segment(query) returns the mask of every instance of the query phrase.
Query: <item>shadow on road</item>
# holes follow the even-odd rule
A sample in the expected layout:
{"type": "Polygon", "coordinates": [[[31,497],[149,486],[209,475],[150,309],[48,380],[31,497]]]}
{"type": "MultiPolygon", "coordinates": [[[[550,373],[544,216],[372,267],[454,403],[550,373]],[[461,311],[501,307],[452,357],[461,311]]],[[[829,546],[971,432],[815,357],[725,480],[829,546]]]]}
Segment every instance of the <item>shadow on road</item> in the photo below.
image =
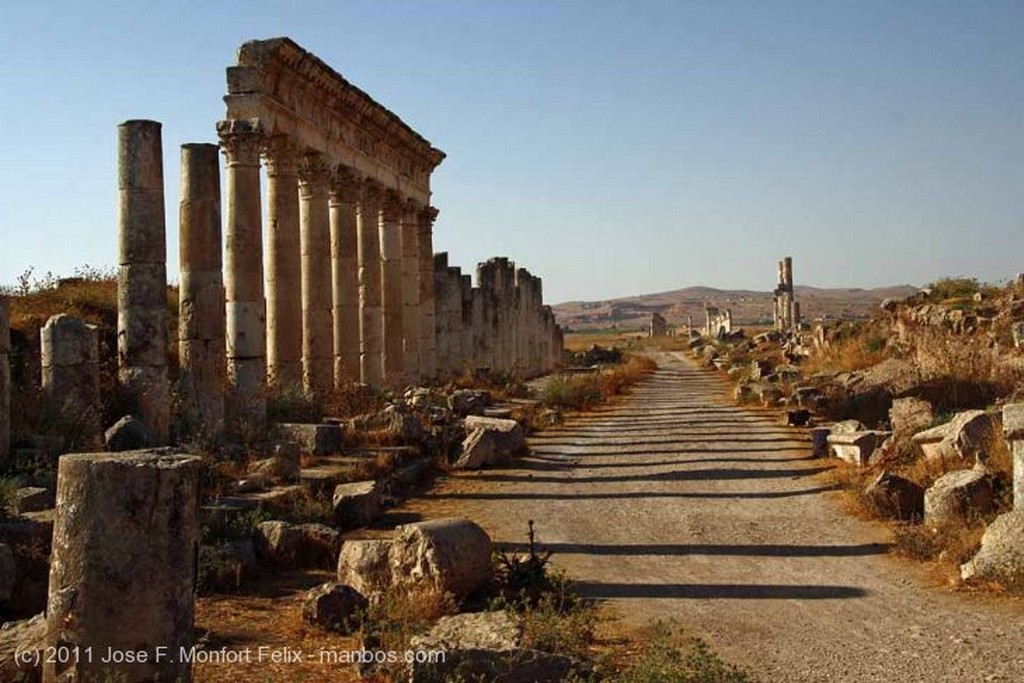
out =
{"type": "MultiPolygon", "coordinates": [[[[648,555],[671,556],[697,555],[720,556],[795,557],[841,557],[881,555],[888,553],[888,546],[884,544],[833,545],[743,544],[716,545],[712,544],[635,544],[614,545],[563,543],[540,543],[539,548],[557,554],[581,554],[603,556],[635,556],[648,555]]],[[[497,543],[496,547],[505,552],[525,553],[529,551],[529,545],[524,543],[497,543]]]]}
{"type": "Polygon", "coordinates": [[[697,599],[765,599],[788,600],[819,600],[861,598],[869,594],[866,590],[854,587],[825,585],[768,585],[746,584],[643,584],[580,582],[573,585],[582,597],[594,599],[639,598],[697,599]]]}

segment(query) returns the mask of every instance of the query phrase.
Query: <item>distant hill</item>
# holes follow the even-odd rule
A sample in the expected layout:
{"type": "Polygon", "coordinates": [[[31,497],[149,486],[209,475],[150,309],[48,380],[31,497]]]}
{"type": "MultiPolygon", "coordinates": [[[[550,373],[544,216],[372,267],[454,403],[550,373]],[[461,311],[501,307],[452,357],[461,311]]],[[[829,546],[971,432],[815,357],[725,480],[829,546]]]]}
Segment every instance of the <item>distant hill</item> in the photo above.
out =
{"type": "MultiPolygon", "coordinates": [[[[686,325],[687,316],[692,316],[694,326],[703,325],[705,304],[731,309],[735,325],[772,324],[772,292],[745,290],[723,290],[697,286],[666,292],[599,301],[573,301],[552,306],[559,324],[574,330],[597,329],[616,327],[625,330],[647,326],[651,312],[657,312],[664,316],[670,325],[686,325]]],[[[917,292],[919,288],[907,285],[870,289],[831,289],[802,286],[795,286],[796,299],[801,302],[801,313],[805,320],[824,316],[848,319],[865,317],[877,311],[879,304],[886,298],[904,298],[917,292]]]]}

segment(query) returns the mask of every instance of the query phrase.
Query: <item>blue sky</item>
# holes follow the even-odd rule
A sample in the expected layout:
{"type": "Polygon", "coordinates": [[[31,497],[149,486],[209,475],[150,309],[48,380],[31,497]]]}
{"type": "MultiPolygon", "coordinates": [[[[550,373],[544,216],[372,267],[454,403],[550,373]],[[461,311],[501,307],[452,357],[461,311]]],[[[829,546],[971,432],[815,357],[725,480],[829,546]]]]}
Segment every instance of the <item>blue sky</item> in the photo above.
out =
{"type": "Polygon", "coordinates": [[[116,259],[116,124],[128,118],[152,118],[163,122],[170,272],[177,271],[178,145],[215,139],[214,122],[223,116],[224,70],[244,40],[287,34],[376,98],[449,155],[434,175],[435,245],[465,269],[492,255],[507,255],[543,278],[548,302],[648,293],[692,285],[770,289],[779,257],[793,255],[798,285],[859,286],[926,282],[944,275],[969,275],[994,282],[1024,270],[1024,1],[821,1],[791,2],[552,0],[547,2],[463,0],[448,2],[5,2],[0,10],[0,126],[4,163],[0,165],[0,283],[12,283],[26,267],[68,275],[77,265],[112,266],[116,259]]]}

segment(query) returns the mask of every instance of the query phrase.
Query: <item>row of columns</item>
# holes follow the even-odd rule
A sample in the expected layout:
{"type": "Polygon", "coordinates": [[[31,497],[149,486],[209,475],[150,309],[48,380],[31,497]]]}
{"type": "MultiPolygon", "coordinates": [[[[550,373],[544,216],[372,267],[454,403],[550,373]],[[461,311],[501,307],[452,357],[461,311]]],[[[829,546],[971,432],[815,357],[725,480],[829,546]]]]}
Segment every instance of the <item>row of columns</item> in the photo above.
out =
{"type": "Polygon", "coordinates": [[[773,318],[776,330],[787,332],[797,329],[800,323],[800,303],[796,301],[793,282],[792,257],[786,257],[777,264],[778,283],[774,291],[773,306],[773,318]]]}
{"type": "Polygon", "coordinates": [[[527,377],[550,371],[560,363],[563,343],[562,333],[550,308],[543,305],[541,280],[504,258],[494,258],[477,267],[477,287],[473,286],[472,277],[462,273],[460,268],[449,266],[447,253],[441,253],[434,256],[434,282],[436,289],[436,306],[435,337],[438,347],[438,373],[449,377],[469,371],[484,370],[527,377]]]}

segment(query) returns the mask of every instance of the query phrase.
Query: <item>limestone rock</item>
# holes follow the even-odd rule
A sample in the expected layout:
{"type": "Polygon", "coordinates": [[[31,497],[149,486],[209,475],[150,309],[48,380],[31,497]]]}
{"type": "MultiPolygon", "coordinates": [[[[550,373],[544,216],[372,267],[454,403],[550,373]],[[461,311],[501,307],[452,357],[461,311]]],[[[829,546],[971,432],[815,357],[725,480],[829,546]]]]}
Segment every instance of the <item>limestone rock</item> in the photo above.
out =
{"type": "Polygon", "coordinates": [[[340,425],[330,424],[283,423],[277,425],[277,431],[284,439],[298,444],[303,451],[315,455],[328,455],[340,453],[344,446],[344,432],[340,425]]]}
{"type": "Polygon", "coordinates": [[[866,430],[865,426],[858,420],[845,420],[832,425],[831,430],[831,434],[847,434],[864,431],[866,430]]]}
{"type": "Polygon", "coordinates": [[[923,516],[924,508],[924,490],[920,486],[909,480],[884,470],[865,490],[864,494],[872,503],[879,515],[889,518],[903,520],[919,519],[923,516]]]}
{"type": "Polygon", "coordinates": [[[356,540],[344,540],[338,557],[337,570],[338,583],[349,585],[363,595],[370,596],[381,592],[391,586],[392,578],[390,563],[390,552],[393,541],[386,539],[360,539],[356,540]]]}
{"type": "Polygon", "coordinates": [[[987,528],[981,542],[981,548],[972,560],[961,566],[961,575],[964,580],[975,578],[980,579],[1001,581],[1010,586],[1024,586],[1024,510],[1018,509],[999,516],[987,528]]]}
{"type": "Polygon", "coordinates": [[[374,480],[363,481],[336,485],[332,500],[333,504],[335,525],[341,528],[356,528],[365,526],[373,521],[381,514],[382,498],[374,480]]]}
{"type": "Polygon", "coordinates": [[[270,480],[279,482],[296,480],[300,473],[300,466],[298,460],[276,455],[271,457],[255,461],[249,465],[249,474],[263,476],[270,480]]]}
{"type": "Polygon", "coordinates": [[[389,553],[392,576],[399,581],[415,583],[430,583],[451,594],[457,602],[490,584],[493,577],[492,555],[493,549],[491,539],[482,528],[467,519],[457,517],[440,519],[399,526],[389,553]]]}
{"type": "Polygon", "coordinates": [[[53,508],[55,500],[53,492],[45,488],[37,487],[26,487],[17,490],[15,494],[15,508],[19,514],[42,511],[53,508]]]}
{"type": "Polygon", "coordinates": [[[443,662],[415,663],[410,665],[409,680],[415,683],[437,682],[451,680],[485,680],[506,683],[533,683],[564,680],[577,666],[572,658],[521,648],[522,630],[521,622],[507,611],[460,614],[441,618],[428,633],[413,637],[410,642],[410,648],[420,651],[442,651],[446,653],[443,662]]]}
{"type": "Polygon", "coordinates": [[[107,452],[120,452],[150,448],[156,445],[156,435],[142,421],[131,415],[121,418],[103,434],[107,452]]]}
{"type": "Polygon", "coordinates": [[[19,681],[37,681],[41,679],[42,669],[38,663],[22,663],[15,660],[16,653],[41,651],[45,645],[46,629],[45,615],[40,613],[30,619],[4,623],[0,627],[0,673],[10,677],[3,680],[19,681]]]}
{"type": "Polygon", "coordinates": [[[17,577],[16,574],[17,569],[13,552],[6,544],[0,543],[0,602],[5,602],[11,598],[17,577]]]}
{"type": "Polygon", "coordinates": [[[929,428],[934,420],[932,405],[927,401],[912,397],[894,399],[892,406],[889,411],[889,418],[895,439],[907,439],[920,432],[929,428]]]}
{"type": "Polygon", "coordinates": [[[492,403],[491,392],[467,389],[460,389],[453,392],[448,398],[448,407],[454,414],[460,417],[464,417],[468,415],[479,415],[483,414],[483,410],[492,403]]]}
{"type": "Polygon", "coordinates": [[[258,526],[253,539],[258,556],[280,567],[330,566],[337,555],[339,544],[339,535],[337,531],[322,524],[312,523],[295,525],[282,521],[267,521],[258,526]]]}
{"type": "Polygon", "coordinates": [[[924,502],[924,521],[934,527],[971,516],[985,514],[992,511],[996,503],[996,495],[993,475],[986,467],[977,467],[970,469],[950,472],[937,479],[925,493],[924,502]]]}
{"type": "Polygon", "coordinates": [[[981,410],[972,410],[956,414],[950,422],[918,433],[912,437],[913,442],[920,446],[927,459],[950,459],[969,460],[975,458],[979,452],[985,451],[995,435],[994,423],[991,416],[981,410]]]}
{"type": "Polygon", "coordinates": [[[363,595],[349,585],[328,582],[314,588],[307,592],[303,602],[302,613],[304,621],[344,634],[351,634],[358,629],[368,606],[368,601],[363,595]]]}
{"type": "Polygon", "coordinates": [[[525,434],[521,426],[514,420],[471,416],[466,419],[466,428],[468,435],[462,446],[462,454],[453,466],[458,469],[476,469],[486,466],[504,463],[515,455],[524,451],[526,447],[525,434]]]}

